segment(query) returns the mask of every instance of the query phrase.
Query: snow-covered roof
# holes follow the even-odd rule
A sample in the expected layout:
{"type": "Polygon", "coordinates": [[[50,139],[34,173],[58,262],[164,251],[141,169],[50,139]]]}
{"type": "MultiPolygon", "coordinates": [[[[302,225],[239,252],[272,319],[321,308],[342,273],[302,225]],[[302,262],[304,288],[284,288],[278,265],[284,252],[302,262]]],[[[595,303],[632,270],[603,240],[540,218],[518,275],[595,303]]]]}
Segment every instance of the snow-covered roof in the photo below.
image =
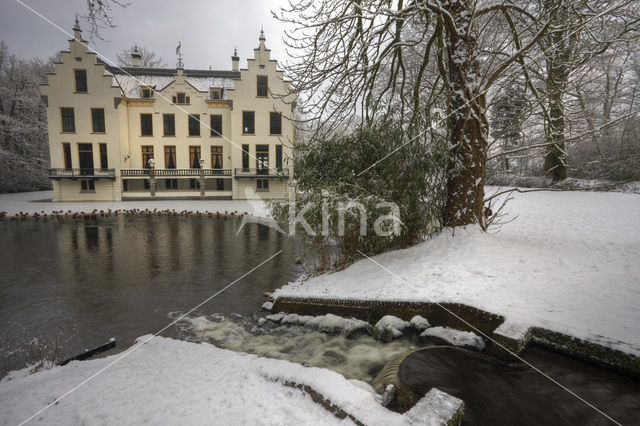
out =
{"type": "Polygon", "coordinates": [[[190,84],[197,90],[201,92],[208,92],[210,88],[217,88],[234,89],[234,80],[228,78],[210,77],[190,77],[185,80],[190,84]]]}
{"type": "Polygon", "coordinates": [[[121,88],[123,95],[129,98],[137,98],[141,97],[140,88],[141,86],[154,88],[157,91],[161,91],[174,81],[174,78],[169,76],[154,76],[146,75],[132,76],[121,74],[113,76],[113,84],[118,86],[121,88]]]}
{"type": "MultiPolygon", "coordinates": [[[[176,69],[130,67],[121,68],[105,65],[105,75],[113,75],[113,85],[120,87],[124,96],[131,98],[137,98],[141,97],[140,86],[153,87],[157,91],[161,91],[171,84],[175,79],[177,73],[176,69]]],[[[234,89],[234,80],[240,78],[240,72],[236,71],[202,70],[184,70],[183,73],[186,78],[186,81],[198,91],[207,93],[211,87],[215,88],[234,89]]]]}

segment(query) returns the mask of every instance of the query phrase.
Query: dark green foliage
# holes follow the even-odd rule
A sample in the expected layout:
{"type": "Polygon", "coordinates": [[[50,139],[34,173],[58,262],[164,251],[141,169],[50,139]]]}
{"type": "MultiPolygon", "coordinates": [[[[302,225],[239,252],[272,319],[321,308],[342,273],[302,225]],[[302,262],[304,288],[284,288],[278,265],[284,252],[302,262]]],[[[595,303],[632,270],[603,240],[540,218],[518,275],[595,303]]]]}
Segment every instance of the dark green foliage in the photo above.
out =
{"type": "MultiPolygon", "coordinates": [[[[374,254],[411,245],[440,230],[443,204],[445,197],[445,148],[442,143],[418,139],[408,142],[404,129],[392,122],[384,122],[352,133],[318,139],[314,143],[299,145],[295,148],[296,212],[309,205],[304,217],[316,235],[309,234],[298,225],[295,233],[304,237],[321,268],[344,266],[360,256],[358,250],[368,254],[374,254]],[[344,236],[340,233],[338,222],[341,208],[349,203],[359,203],[366,212],[366,235],[362,235],[359,210],[355,207],[345,212],[344,236]],[[401,223],[392,234],[393,221],[379,219],[392,213],[391,206],[379,203],[393,203],[397,206],[401,223]],[[376,233],[376,219],[381,220],[376,233]],[[379,160],[397,150],[384,161],[379,160]],[[380,236],[380,229],[389,235],[380,236]]],[[[273,216],[280,221],[289,221],[291,204],[274,202],[270,204],[273,216]]]]}

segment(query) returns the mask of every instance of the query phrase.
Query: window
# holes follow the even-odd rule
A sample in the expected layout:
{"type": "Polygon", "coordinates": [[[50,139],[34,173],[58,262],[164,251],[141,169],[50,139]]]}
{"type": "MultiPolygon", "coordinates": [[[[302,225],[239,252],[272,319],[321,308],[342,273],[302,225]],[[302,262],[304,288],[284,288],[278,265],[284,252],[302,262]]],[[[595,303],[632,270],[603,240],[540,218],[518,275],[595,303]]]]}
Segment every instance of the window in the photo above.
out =
{"type": "Polygon", "coordinates": [[[149,87],[141,87],[141,97],[144,98],[152,98],[153,94],[153,89],[149,87]]]}
{"type": "Polygon", "coordinates": [[[199,161],[201,157],[201,155],[200,146],[190,146],[189,149],[189,164],[190,168],[196,169],[200,169],[200,165],[199,161]]]}
{"type": "Polygon", "coordinates": [[[165,179],[165,188],[168,189],[177,189],[178,187],[178,180],[176,179],[165,179]]]}
{"type": "Polygon", "coordinates": [[[62,128],[63,132],[71,133],[75,133],[75,127],[74,108],[61,108],[62,128]]]}
{"type": "Polygon", "coordinates": [[[123,192],[127,192],[128,190],[128,180],[122,180],[122,187],[123,192]]]}
{"type": "Polygon", "coordinates": [[[193,189],[198,189],[200,188],[200,184],[199,179],[190,179],[190,188],[193,189]]]}
{"type": "Polygon", "coordinates": [[[175,169],[176,167],[176,146],[165,146],[164,148],[165,162],[165,168],[170,169],[175,169]]]}
{"type": "Polygon", "coordinates": [[[223,167],[223,147],[221,146],[213,146],[211,147],[212,157],[212,168],[215,169],[222,169],[223,167]]]}
{"type": "Polygon", "coordinates": [[[174,96],[173,97],[173,103],[178,104],[189,104],[190,102],[190,97],[185,95],[185,93],[178,93],[174,96]]]}
{"type": "Polygon", "coordinates": [[[210,92],[211,100],[218,100],[222,99],[222,89],[218,88],[212,88],[210,92]]]}
{"type": "Polygon", "coordinates": [[[86,70],[74,70],[75,74],[75,81],[76,93],[86,93],[87,91],[87,77],[86,70]]]}
{"type": "Polygon", "coordinates": [[[93,148],[91,143],[79,143],[78,146],[78,153],[80,172],[83,175],[94,175],[93,148]]]}
{"type": "Polygon", "coordinates": [[[100,108],[91,108],[92,124],[92,128],[94,133],[105,133],[105,122],[104,109],[100,108]]]}
{"type": "Polygon", "coordinates": [[[154,158],[154,147],[152,146],[143,146],[141,147],[142,151],[142,168],[150,168],[149,160],[155,159],[154,158]]]}
{"type": "Polygon", "coordinates": [[[224,179],[216,179],[216,190],[219,191],[224,191],[224,179]]]}
{"type": "Polygon", "coordinates": [[[243,134],[255,134],[255,115],[254,111],[243,111],[242,115],[243,119],[243,134]]]}
{"type": "Polygon", "coordinates": [[[163,131],[164,136],[175,136],[175,115],[173,114],[163,114],[163,131]]]}
{"type": "Polygon", "coordinates": [[[268,81],[267,76],[257,76],[257,96],[260,97],[267,97],[268,93],[268,81]]]}
{"type": "Polygon", "coordinates": [[[95,192],[95,184],[93,180],[81,180],[81,191],[84,192],[95,192]]]}
{"type": "Polygon", "coordinates": [[[200,115],[198,114],[191,114],[190,113],[188,122],[189,126],[188,125],[189,136],[200,136],[200,115]]]}
{"type": "Polygon", "coordinates": [[[269,145],[256,145],[256,164],[257,174],[269,174],[269,145]]]}
{"type": "Polygon", "coordinates": [[[141,136],[153,136],[153,129],[152,114],[140,114],[140,116],[141,136]]]}
{"type": "Polygon", "coordinates": [[[283,166],[283,146],[281,145],[276,145],[275,148],[276,160],[275,158],[276,164],[276,169],[278,170],[282,170],[283,166]]]}
{"type": "Polygon", "coordinates": [[[222,116],[220,115],[210,115],[210,120],[211,136],[221,136],[222,134],[222,116]]]}
{"type": "Polygon", "coordinates": [[[65,169],[72,169],[71,149],[70,144],[71,143],[63,143],[63,149],[64,161],[65,169]]]}
{"type": "Polygon", "coordinates": [[[99,146],[100,160],[100,164],[102,169],[107,169],[108,167],[107,143],[100,143],[99,146]]]}
{"type": "Polygon", "coordinates": [[[279,135],[282,133],[281,128],[282,118],[282,114],[278,112],[270,112],[270,134],[273,135],[279,135]]]}
{"type": "Polygon", "coordinates": [[[257,190],[260,191],[268,191],[269,189],[269,180],[267,179],[258,179],[256,180],[257,186],[257,190]]]}
{"type": "Polygon", "coordinates": [[[249,168],[249,145],[244,144],[246,145],[242,145],[242,168],[246,170],[249,168]]]}

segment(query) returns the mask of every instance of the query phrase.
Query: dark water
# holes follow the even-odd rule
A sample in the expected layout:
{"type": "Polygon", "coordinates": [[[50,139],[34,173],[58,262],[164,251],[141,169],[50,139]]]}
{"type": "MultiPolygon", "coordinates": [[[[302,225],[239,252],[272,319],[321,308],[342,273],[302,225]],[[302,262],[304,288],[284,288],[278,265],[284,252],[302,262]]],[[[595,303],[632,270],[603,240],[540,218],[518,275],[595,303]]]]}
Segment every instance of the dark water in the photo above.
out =
{"type": "MultiPolygon", "coordinates": [[[[504,364],[486,355],[455,348],[421,350],[410,355],[400,367],[400,379],[421,396],[434,387],[465,400],[464,424],[475,425],[606,425],[615,424],[575,397],[526,365],[515,367],[504,364]]],[[[640,382],[596,367],[586,363],[538,347],[529,347],[523,358],[589,402],[615,420],[625,425],[640,425],[640,382]]]]}
{"type": "MultiPolygon", "coordinates": [[[[208,341],[229,349],[330,368],[348,377],[370,381],[388,360],[422,342],[405,338],[384,345],[367,335],[352,337],[326,334],[300,327],[259,327],[253,315],[266,300],[262,295],[294,279],[300,270],[294,262],[299,249],[294,241],[268,227],[249,223],[236,235],[241,219],[190,216],[126,217],[99,218],[96,222],[72,221],[0,221],[0,365],[2,369],[23,367],[28,358],[16,356],[15,347],[31,347],[35,338],[50,345],[53,337],[61,335],[59,360],[116,337],[119,349],[126,348],[140,335],[158,332],[180,313],[186,312],[280,250],[285,251],[212,300],[162,335],[197,341],[208,341]]],[[[434,386],[466,401],[465,424],[528,425],[564,424],[589,425],[610,424],[606,419],[568,393],[527,367],[512,368],[484,355],[452,348],[418,352],[402,365],[401,376],[417,392],[424,393],[434,386]]],[[[640,384],[636,381],[552,352],[531,347],[525,358],[623,424],[640,424],[640,384]]]]}
{"type": "MultiPolygon", "coordinates": [[[[5,343],[36,338],[46,340],[59,333],[64,339],[64,356],[70,356],[115,337],[120,348],[128,346],[140,335],[156,332],[170,322],[169,312],[185,312],[279,251],[283,252],[200,308],[201,313],[248,314],[258,310],[267,299],[262,295],[296,278],[296,249],[294,241],[268,227],[249,223],[236,235],[241,220],[237,218],[189,217],[171,216],[126,218],[121,217],[99,218],[97,222],[86,222],[81,220],[0,222],[0,337],[5,343]]],[[[167,330],[163,335],[174,335],[174,330],[167,330]]]]}

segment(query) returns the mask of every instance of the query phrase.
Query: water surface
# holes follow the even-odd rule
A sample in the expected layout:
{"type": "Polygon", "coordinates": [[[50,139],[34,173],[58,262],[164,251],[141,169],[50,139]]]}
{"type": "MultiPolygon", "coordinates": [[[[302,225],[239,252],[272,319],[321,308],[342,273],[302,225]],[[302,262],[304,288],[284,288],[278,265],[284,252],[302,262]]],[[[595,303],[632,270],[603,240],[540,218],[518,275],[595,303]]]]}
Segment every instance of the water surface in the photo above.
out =
{"type": "MultiPolygon", "coordinates": [[[[116,217],[100,217],[96,220],[3,221],[0,225],[0,337],[5,343],[36,338],[46,340],[60,334],[64,342],[64,356],[70,356],[115,337],[120,348],[130,345],[137,336],[158,331],[170,322],[169,313],[187,311],[281,250],[281,254],[241,280],[199,309],[201,313],[248,314],[258,310],[267,299],[262,296],[265,291],[271,291],[297,277],[296,246],[294,241],[268,227],[256,224],[247,224],[238,232],[241,220],[236,218],[197,216],[120,216],[116,217]]],[[[175,330],[167,330],[163,335],[174,336],[175,330]]]]}

